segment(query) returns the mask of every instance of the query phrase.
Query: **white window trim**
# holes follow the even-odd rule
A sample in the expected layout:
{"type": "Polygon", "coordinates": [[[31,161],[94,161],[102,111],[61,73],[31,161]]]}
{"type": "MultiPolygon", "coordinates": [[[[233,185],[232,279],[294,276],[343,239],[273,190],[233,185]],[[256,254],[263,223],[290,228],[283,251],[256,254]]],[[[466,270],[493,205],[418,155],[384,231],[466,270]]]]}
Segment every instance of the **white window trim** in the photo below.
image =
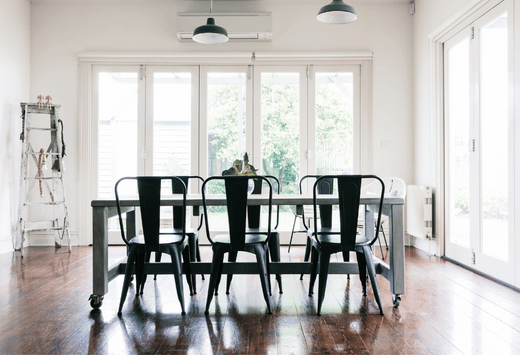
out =
{"type": "Polygon", "coordinates": [[[94,158],[92,135],[92,105],[93,65],[174,65],[235,65],[239,64],[250,65],[260,64],[265,65],[303,64],[308,65],[358,65],[361,71],[360,130],[361,134],[360,139],[360,173],[371,173],[373,164],[373,151],[372,147],[373,127],[372,117],[373,113],[373,53],[369,51],[354,52],[236,52],[216,53],[212,52],[160,53],[129,53],[107,52],[78,52],[79,68],[78,110],[79,122],[79,153],[80,157],[78,191],[78,239],[79,245],[87,245],[92,243],[92,214],[91,201],[95,194],[91,171],[94,158]]]}

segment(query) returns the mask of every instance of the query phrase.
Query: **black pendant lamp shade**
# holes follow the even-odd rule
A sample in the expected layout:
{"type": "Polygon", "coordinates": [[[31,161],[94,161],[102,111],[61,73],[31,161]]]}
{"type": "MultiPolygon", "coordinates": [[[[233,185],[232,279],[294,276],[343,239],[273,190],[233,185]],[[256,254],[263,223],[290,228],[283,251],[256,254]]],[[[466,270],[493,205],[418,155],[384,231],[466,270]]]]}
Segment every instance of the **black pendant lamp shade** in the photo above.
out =
{"type": "Polygon", "coordinates": [[[213,0],[210,0],[210,10],[206,25],[198,26],[194,31],[192,38],[196,42],[204,44],[218,44],[226,42],[229,40],[228,34],[226,30],[222,27],[216,25],[214,18],[210,15],[212,15],[212,6],[213,0]]]}
{"type": "Polygon", "coordinates": [[[352,22],[357,19],[357,15],[353,7],[346,4],[341,0],[333,0],[332,3],[322,7],[317,15],[317,19],[322,22],[326,23],[339,24],[343,24],[352,22]]]}
{"type": "Polygon", "coordinates": [[[218,44],[223,43],[228,41],[228,35],[226,30],[222,27],[216,25],[213,17],[208,17],[206,25],[198,26],[194,31],[193,36],[193,40],[199,43],[208,44],[218,44]]]}

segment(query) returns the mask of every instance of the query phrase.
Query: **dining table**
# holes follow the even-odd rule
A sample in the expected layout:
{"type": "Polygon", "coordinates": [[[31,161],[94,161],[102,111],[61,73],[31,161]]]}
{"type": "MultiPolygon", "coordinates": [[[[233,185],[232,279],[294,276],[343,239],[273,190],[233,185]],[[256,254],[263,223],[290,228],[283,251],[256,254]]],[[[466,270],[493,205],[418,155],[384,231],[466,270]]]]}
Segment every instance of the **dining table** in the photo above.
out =
{"type": "MultiPolygon", "coordinates": [[[[108,231],[109,219],[118,216],[116,203],[115,199],[94,199],[91,203],[93,215],[93,233],[92,237],[93,257],[93,292],[89,297],[90,305],[94,308],[99,308],[102,304],[103,298],[108,292],[108,285],[111,280],[124,273],[126,265],[126,257],[109,266],[108,249],[108,231]]],[[[392,298],[393,306],[397,308],[401,301],[401,296],[405,291],[404,214],[404,198],[385,196],[381,214],[388,216],[389,236],[389,254],[388,263],[374,256],[375,271],[389,281],[392,298]]],[[[309,274],[311,269],[311,262],[299,261],[288,261],[272,260],[270,264],[270,274],[309,274]]],[[[362,196],[360,200],[360,206],[364,206],[364,219],[365,233],[369,239],[374,236],[375,228],[369,228],[365,226],[375,225],[375,216],[379,211],[379,198],[372,196],[362,196]]],[[[296,214],[303,215],[303,205],[313,205],[313,195],[274,194],[272,198],[273,205],[281,205],[296,206],[296,214]]],[[[139,204],[138,198],[120,199],[121,212],[126,214],[126,231],[128,240],[137,234],[136,208],[139,204]]],[[[258,273],[256,262],[225,262],[222,270],[222,274],[254,274],[258,273]]],[[[357,262],[331,262],[329,268],[329,274],[359,274],[357,262]]],[[[171,274],[171,268],[167,263],[155,262],[145,263],[144,274],[171,274]]],[[[197,216],[203,203],[201,194],[188,194],[186,198],[186,205],[193,208],[193,215],[197,216]]],[[[190,262],[191,272],[198,274],[210,274],[211,268],[211,261],[190,262]]],[[[226,195],[207,195],[206,202],[208,206],[226,206],[226,195]]],[[[336,205],[340,202],[337,196],[329,195],[317,195],[317,204],[336,205]]],[[[269,203],[268,197],[261,195],[249,195],[247,205],[265,205],[269,203]]],[[[182,198],[173,195],[162,199],[161,204],[165,206],[175,206],[182,205],[182,198]]]]}

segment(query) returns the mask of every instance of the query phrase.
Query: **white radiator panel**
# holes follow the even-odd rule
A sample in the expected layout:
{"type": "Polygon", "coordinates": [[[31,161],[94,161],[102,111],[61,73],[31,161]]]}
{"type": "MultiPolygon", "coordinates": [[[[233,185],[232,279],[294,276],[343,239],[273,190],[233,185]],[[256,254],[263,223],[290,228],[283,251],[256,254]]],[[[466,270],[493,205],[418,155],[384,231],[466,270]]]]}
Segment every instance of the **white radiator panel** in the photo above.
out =
{"type": "Polygon", "coordinates": [[[432,189],[430,186],[418,185],[407,185],[407,233],[418,238],[431,239],[433,238],[432,203],[432,189]]]}

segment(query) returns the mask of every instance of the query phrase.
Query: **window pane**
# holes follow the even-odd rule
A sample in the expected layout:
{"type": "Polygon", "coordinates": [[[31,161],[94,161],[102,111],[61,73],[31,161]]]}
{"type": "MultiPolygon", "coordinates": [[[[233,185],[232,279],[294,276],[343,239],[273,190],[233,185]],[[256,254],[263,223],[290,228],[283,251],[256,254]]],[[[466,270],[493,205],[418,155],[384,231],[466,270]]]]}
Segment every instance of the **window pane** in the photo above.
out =
{"type": "Polygon", "coordinates": [[[99,74],[98,151],[98,198],[110,198],[114,196],[114,186],[118,179],[124,176],[133,176],[137,175],[137,90],[138,82],[137,73],[103,73],[99,74]]]}
{"type": "Polygon", "coordinates": [[[469,96],[470,91],[469,70],[469,39],[466,38],[448,51],[447,108],[448,143],[449,169],[448,183],[449,195],[449,238],[451,242],[467,247],[470,247],[470,224],[469,215],[470,209],[469,184],[469,131],[470,127],[469,96]]]}
{"type": "Polygon", "coordinates": [[[192,85],[191,73],[154,73],[153,90],[153,117],[154,121],[153,144],[153,175],[189,175],[191,171],[191,149],[192,85]]]}
{"type": "Polygon", "coordinates": [[[231,167],[235,159],[242,159],[246,145],[245,137],[246,97],[246,77],[245,73],[208,73],[208,176],[221,175],[223,171],[231,167]]]}
{"type": "Polygon", "coordinates": [[[281,185],[281,193],[300,193],[298,188],[300,159],[299,155],[300,139],[299,135],[300,125],[300,114],[299,110],[300,102],[300,80],[299,73],[262,73],[261,80],[261,111],[262,133],[261,137],[262,153],[262,165],[261,170],[263,174],[276,176],[279,180],[281,185]]]}
{"type": "Polygon", "coordinates": [[[349,174],[353,173],[354,164],[353,159],[353,122],[353,73],[316,73],[316,174],[340,174],[344,173],[349,174]]]}
{"type": "Polygon", "coordinates": [[[505,260],[508,258],[508,130],[508,45],[507,16],[505,14],[481,30],[481,145],[481,167],[482,179],[481,183],[482,193],[482,243],[483,251],[505,260]]]}

